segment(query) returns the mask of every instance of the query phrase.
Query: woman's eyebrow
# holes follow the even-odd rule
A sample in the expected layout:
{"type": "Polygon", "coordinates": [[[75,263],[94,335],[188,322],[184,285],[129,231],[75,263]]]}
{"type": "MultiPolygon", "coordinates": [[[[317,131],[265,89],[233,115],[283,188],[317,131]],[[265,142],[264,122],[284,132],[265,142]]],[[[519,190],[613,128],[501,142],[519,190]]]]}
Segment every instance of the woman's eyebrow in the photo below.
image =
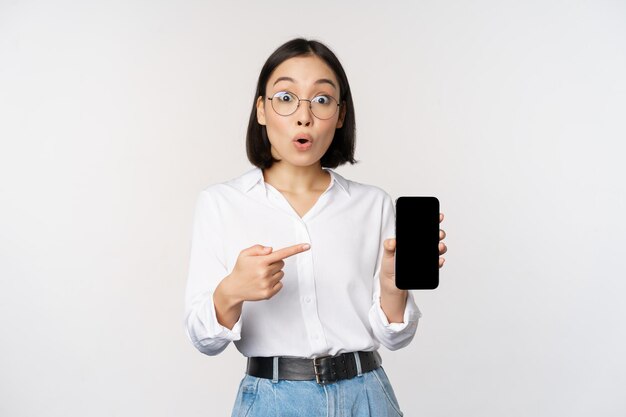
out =
{"type": "MultiPolygon", "coordinates": [[[[313,84],[322,84],[326,83],[331,85],[333,88],[337,89],[336,85],[329,79],[323,78],[318,80],[313,84]]],[[[275,86],[278,82],[283,81],[289,81],[294,83],[296,82],[293,78],[284,76],[283,77],[279,77],[274,83],[275,86]]]]}

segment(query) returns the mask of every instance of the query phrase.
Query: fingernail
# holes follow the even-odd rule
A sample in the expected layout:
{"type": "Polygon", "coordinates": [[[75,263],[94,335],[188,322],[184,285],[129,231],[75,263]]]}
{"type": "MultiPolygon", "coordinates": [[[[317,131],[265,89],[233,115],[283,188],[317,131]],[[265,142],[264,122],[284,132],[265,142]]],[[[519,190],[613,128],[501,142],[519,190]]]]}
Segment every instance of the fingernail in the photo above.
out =
{"type": "Polygon", "coordinates": [[[308,244],[305,244],[301,247],[305,250],[310,248],[310,245],[308,244]]]}

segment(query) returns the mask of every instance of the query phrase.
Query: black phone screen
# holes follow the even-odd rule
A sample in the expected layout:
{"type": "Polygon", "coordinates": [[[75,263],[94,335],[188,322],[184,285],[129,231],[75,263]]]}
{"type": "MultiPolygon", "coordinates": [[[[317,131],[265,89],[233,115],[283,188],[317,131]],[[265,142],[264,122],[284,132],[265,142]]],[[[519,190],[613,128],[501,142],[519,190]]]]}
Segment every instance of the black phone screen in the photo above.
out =
{"type": "Polygon", "coordinates": [[[396,199],[396,221],[395,226],[396,240],[395,263],[395,279],[396,287],[400,289],[434,289],[438,287],[439,281],[439,202],[437,198],[429,196],[401,196],[396,199]]]}

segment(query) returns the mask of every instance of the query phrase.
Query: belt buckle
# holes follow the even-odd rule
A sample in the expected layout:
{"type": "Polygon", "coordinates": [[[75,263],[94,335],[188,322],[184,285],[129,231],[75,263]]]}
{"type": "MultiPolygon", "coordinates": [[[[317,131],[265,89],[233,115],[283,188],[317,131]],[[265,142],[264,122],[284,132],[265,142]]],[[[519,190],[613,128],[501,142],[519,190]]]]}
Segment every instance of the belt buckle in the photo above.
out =
{"type": "Polygon", "coordinates": [[[317,361],[318,359],[322,359],[332,357],[332,355],[324,355],[326,356],[322,356],[313,358],[314,372],[315,372],[316,382],[321,385],[325,385],[326,384],[330,382],[321,381],[320,379],[320,375],[321,375],[318,371],[318,365],[317,361]]]}

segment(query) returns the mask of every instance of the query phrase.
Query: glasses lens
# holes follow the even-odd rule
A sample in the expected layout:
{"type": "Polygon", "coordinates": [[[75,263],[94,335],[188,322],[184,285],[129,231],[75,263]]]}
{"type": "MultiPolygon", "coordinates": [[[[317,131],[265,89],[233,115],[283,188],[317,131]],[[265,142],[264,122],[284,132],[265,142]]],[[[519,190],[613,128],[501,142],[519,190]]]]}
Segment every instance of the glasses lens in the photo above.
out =
{"type": "Polygon", "coordinates": [[[338,108],[337,101],[333,97],[326,95],[318,95],[311,100],[311,109],[314,115],[320,119],[327,119],[333,117],[336,112],[338,108]]]}
{"type": "Polygon", "coordinates": [[[298,103],[298,98],[294,94],[287,92],[277,92],[273,97],[271,101],[272,106],[277,113],[284,116],[292,114],[297,109],[298,103]]]}

